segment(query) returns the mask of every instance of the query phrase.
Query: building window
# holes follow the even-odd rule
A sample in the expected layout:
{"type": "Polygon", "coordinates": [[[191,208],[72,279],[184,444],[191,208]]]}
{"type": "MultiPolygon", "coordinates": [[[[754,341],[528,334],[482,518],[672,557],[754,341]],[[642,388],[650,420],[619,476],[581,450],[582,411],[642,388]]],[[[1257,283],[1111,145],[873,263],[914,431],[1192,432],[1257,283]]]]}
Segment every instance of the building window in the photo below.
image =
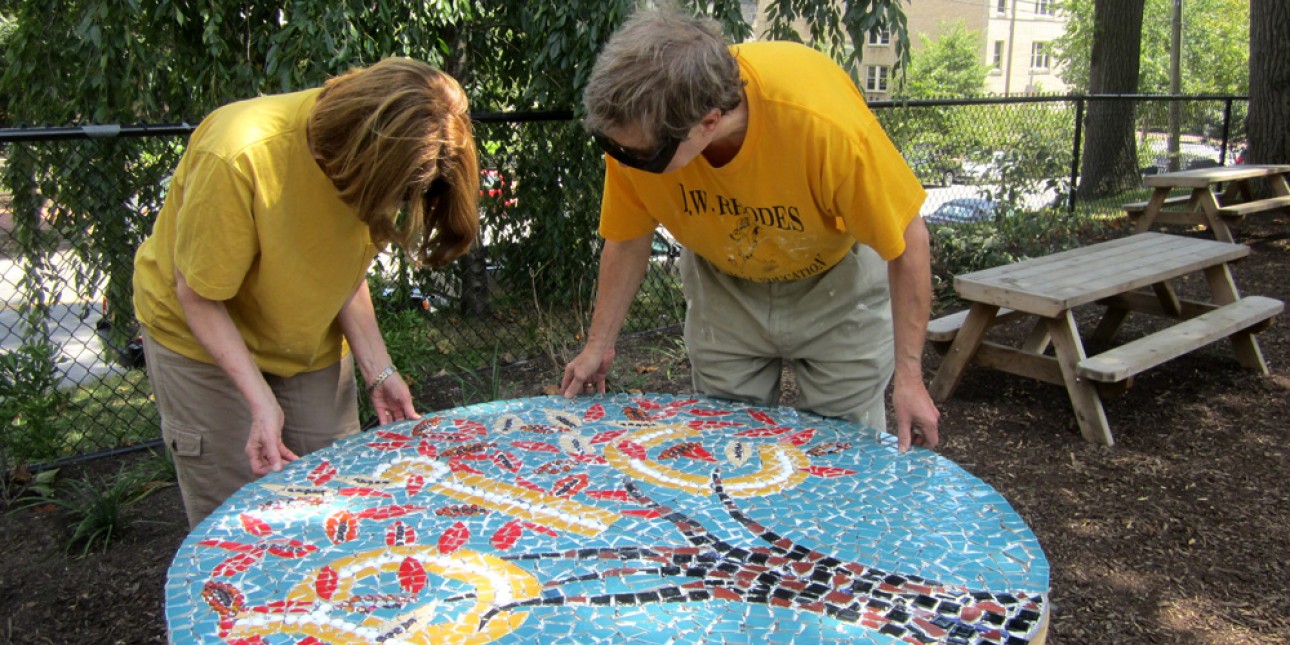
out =
{"type": "Polygon", "coordinates": [[[997,0],[996,7],[996,13],[1006,13],[1007,7],[1007,0],[997,0]]]}
{"type": "Polygon", "coordinates": [[[876,30],[868,32],[867,44],[871,46],[885,46],[890,44],[891,34],[889,30],[876,30]]]}
{"type": "Polygon", "coordinates": [[[1035,11],[1037,15],[1052,16],[1054,13],[1053,0],[1036,0],[1035,5],[1035,11]]]}
{"type": "Polygon", "coordinates": [[[1030,68],[1038,70],[1046,70],[1050,68],[1050,61],[1049,44],[1045,42],[1036,42],[1032,44],[1031,59],[1031,63],[1030,68]]]}
{"type": "Polygon", "coordinates": [[[866,66],[866,90],[870,92],[886,92],[888,89],[888,84],[889,66],[866,66]]]}
{"type": "Polygon", "coordinates": [[[993,55],[991,63],[993,69],[997,71],[1001,71],[1003,66],[1003,61],[1005,49],[1005,41],[999,40],[994,41],[993,51],[993,55]]]}

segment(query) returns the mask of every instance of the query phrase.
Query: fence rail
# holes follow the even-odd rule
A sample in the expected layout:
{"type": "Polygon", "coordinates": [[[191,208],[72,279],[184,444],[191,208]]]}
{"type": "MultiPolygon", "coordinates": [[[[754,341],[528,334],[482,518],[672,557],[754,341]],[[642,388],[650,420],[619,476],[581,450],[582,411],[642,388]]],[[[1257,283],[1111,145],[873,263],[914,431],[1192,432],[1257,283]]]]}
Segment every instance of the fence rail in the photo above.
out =
{"type": "MultiPolygon", "coordinates": [[[[0,297],[0,470],[19,463],[46,464],[154,444],[160,425],[141,366],[130,302],[132,258],[164,196],[166,181],[194,126],[184,123],[0,129],[0,297]]],[[[589,319],[598,241],[595,234],[601,161],[567,111],[474,114],[482,162],[481,247],[450,267],[434,271],[415,271],[396,252],[379,255],[370,278],[393,351],[418,351],[422,381],[436,374],[463,374],[504,360],[543,356],[559,359],[576,350],[589,319]]],[[[930,191],[922,213],[928,216],[951,200],[988,199],[1028,212],[1115,212],[1135,195],[1111,195],[1099,203],[1077,199],[1088,107],[1100,103],[1129,103],[1133,108],[1139,174],[1196,164],[1227,164],[1243,131],[1246,97],[1114,95],[1027,97],[874,102],[870,106],[930,191]]],[[[647,278],[630,314],[626,332],[665,327],[679,322],[684,312],[672,241],[660,234],[647,278]]]]}

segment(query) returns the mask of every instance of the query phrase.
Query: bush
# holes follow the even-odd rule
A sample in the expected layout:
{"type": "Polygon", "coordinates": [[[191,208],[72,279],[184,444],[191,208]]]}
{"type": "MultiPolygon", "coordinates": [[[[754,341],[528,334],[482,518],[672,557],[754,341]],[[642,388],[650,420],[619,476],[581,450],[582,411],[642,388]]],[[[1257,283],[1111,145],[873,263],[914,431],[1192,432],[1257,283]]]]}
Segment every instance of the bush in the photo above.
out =
{"type": "Polygon", "coordinates": [[[156,466],[132,470],[122,466],[109,482],[86,478],[70,480],[62,483],[53,493],[41,492],[28,496],[17,506],[19,510],[45,506],[61,509],[68,518],[72,533],[64,545],[65,552],[71,553],[80,547],[79,556],[84,557],[97,547],[102,551],[128,527],[122,512],[160,487],[155,479],[156,466]]]}
{"type": "Polygon", "coordinates": [[[1018,212],[1014,215],[990,222],[936,226],[930,227],[933,282],[936,312],[958,308],[953,286],[953,276],[1019,261],[1027,258],[1047,255],[1078,246],[1091,238],[1104,234],[1109,228],[1107,222],[1082,214],[1051,208],[1033,213],[1018,212]]]}
{"type": "Polygon", "coordinates": [[[58,389],[59,379],[56,369],[56,351],[47,344],[24,344],[16,350],[0,354],[0,423],[3,427],[3,439],[0,443],[0,466],[23,463],[35,459],[61,455],[65,448],[64,434],[68,426],[63,415],[70,402],[70,395],[58,389]]]}

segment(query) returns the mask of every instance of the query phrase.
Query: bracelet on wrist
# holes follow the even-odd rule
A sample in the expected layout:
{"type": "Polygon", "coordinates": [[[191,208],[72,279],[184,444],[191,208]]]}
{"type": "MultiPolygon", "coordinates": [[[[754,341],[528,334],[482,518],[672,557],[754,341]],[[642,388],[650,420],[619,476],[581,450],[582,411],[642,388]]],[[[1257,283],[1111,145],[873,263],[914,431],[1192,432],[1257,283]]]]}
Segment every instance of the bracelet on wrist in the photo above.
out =
{"type": "Polygon", "coordinates": [[[367,392],[369,395],[382,385],[390,376],[397,372],[395,365],[390,365],[379,373],[367,386],[367,392]]]}

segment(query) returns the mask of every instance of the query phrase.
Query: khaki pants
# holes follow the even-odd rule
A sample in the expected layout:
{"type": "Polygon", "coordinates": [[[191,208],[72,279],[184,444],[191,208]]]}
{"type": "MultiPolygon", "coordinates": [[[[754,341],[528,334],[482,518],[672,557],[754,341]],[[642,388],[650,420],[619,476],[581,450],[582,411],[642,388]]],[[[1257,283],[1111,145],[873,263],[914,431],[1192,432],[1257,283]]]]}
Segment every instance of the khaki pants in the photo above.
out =
{"type": "MultiPolygon", "coordinates": [[[[184,357],[154,342],[144,334],[144,349],[148,374],[161,417],[163,439],[174,455],[180,488],[190,527],[192,529],[242,486],[257,479],[244,452],[250,429],[250,411],[243,397],[221,368],[184,357]]],[[[348,355],[332,367],[287,378],[264,374],[284,413],[283,441],[288,448],[300,456],[328,446],[340,438],[359,432],[357,393],[352,356],[348,355]]]]}
{"type": "Polygon", "coordinates": [[[885,391],[894,369],[892,326],[886,264],[872,249],[858,244],[839,264],[819,275],[791,282],[753,282],[721,273],[705,260],[686,250],[680,257],[687,307],[684,335],[695,389],[710,396],[773,405],[779,402],[783,364],[786,360],[793,368],[801,393],[798,407],[825,416],[843,418],[886,431],[885,391]]]}

